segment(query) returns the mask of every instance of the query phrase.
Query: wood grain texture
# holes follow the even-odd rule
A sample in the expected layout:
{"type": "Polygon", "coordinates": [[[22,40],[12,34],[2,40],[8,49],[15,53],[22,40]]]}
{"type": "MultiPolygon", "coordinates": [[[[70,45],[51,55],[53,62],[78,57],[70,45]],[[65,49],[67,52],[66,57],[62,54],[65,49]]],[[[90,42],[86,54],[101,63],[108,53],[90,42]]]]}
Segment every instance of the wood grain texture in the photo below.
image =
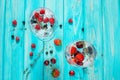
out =
{"type": "Polygon", "coordinates": [[[3,78],[4,74],[4,59],[3,54],[4,56],[3,52],[4,54],[4,46],[5,42],[4,44],[5,35],[4,37],[5,33],[5,26],[4,28],[5,24],[5,8],[6,4],[5,6],[5,1],[0,0],[0,2],[3,2],[1,3],[0,4],[0,9],[2,17],[1,15],[0,18],[1,22],[0,20],[0,27],[1,25],[0,30],[1,30],[0,33],[0,73],[1,77],[0,75],[0,80],[3,80],[4,76],[3,78]]]}
{"type": "Polygon", "coordinates": [[[95,49],[96,47],[97,54],[96,58],[93,65],[92,65],[86,70],[84,70],[84,79],[87,80],[87,79],[92,80],[103,80],[103,73],[104,69],[103,68],[104,64],[103,60],[104,60],[103,54],[104,56],[103,51],[103,44],[102,46],[103,40],[103,33],[102,28],[103,30],[102,21],[102,1],[100,0],[96,1],[92,0],[89,1],[85,0],[84,5],[84,24],[85,30],[84,39],[93,45],[94,45],[95,49]]]}
{"type": "Polygon", "coordinates": [[[119,50],[118,45],[120,44],[119,39],[120,41],[120,37],[116,35],[119,35],[119,30],[120,32],[119,25],[119,14],[120,16],[119,11],[118,13],[120,7],[119,7],[120,5],[118,4],[119,2],[119,0],[112,1],[112,0],[107,1],[107,0],[103,3],[103,38],[104,42],[103,46],[104,45],[103,49],[104,53],[104,79],[107,80],[119,80],[120,78],[118,75],[120,74],[120,69],[118,67],[119,63],[120,65],[120,60],[117,58],[120,56],[119,54],[119,50]],[[109,74],[107,73],[108,71],[109,73],[109,74]]]}
{"type": "Polygon", "coordinates": [[[29,73],[30,71],[28,78],[26,73],[26,75],[24,75],[24,80],[35,80],[33,79],[38,80],[40,79],[43,80],[43,60],[44,56],[43,58],[43,53],[41,53],[40,57],[41,55],[40,59],[37,60],[33,67],[34,68],[30,68],[30,64],[34,62],[34,60],[37,56],[37,55],[43,48],[43,42],[39,39],[31,32],[30,27],[30,17],[32,13],[34,10],[44,6],[44,0],[38,0],[40,1],[36,0],[34,1],[32,0],[24,0],[26,1],[25,4],[26,2],[25,7],[25,19],[26,25],[24,26],[28,29],[25,31],[24,38],[24,70],[29,67],[29,73]],[[33,42],[36,46],[37,47],[33,50],[31,49],[31,45],[33,42]],[[29,53],[32,52],[33,52],[34,55],[33,58],[30,58],[29,53]]]}
{"type": "Polygon", "coordinates": [[[120,36],[119,38],[120,31],[119,27],[120,25],[119,20],[120,22],[120,1],[118,0],[33,0],[0,0],[0,9],[1,13],[0,20],[0,80],[120,80],[120,71],[119,64],[120,66],[120,61],[119,56],[120,58],[119,50],[120,40],[120,36]],[[42,41],[39,39],[31,32],[30,27],[30,16],[32,12],[36,9],[41,7],[45,7],[53,11],[57,21],[57,25],[56,26],[57,28],[55,33],[52,39],[48,41],[42,41]],[[77,40],[84,40],[92,44],[95,48],[97,52],[97,55],[93,65],[87,68],[80,68],[71,66],[67,61],[64,53],[67,45],[77,40]],[[58,63],[54,64],[52,69],[56,68],[60,70],[60,76],[57,78],[53,78],[51,74],[51,67],[49,66],[44,66],[43,62],[47,59],[49,60],[52,58],[56,58],[57,62],[58,63]],[[56,39],[57,38],[62,40],[62,46],[58,47],[54,45],[54,39],[56,39]],[[36,62],[33,67],[30,67],[30,64],[33,63],[39,53],[43,48],[43,51],[40,56],[40,57],[36,62]],[[11,35],[18,36],[21,40],[17,43],[14,38],[12,41],[11,36],[11,35]],[[16,19],[18,23],[16,28],[15,29],[12,25],[12,20],[16,19]],[[69,72],[70,70],[74,70],[75,72],[75,76],[69,76],[69,72]],[[23,74],[23,72],[26,68],[30,68],[27,70],[31,72],[27,75],[28,74],[23,74]],[[36,49],[32,50],[31,46],[32,42],[36,44],[36,49]],[[73,18],[73,24],[69,24],[68,22],[69,18],[73,18]],[[30,58],[29,53],[32,51],[34,54],[33,58],[30,58]],[[50,49],[51,50],[53,50],[53,54],[50,54],[50,49]],[[25,25],[22,24],[22,21],[25,21],[25,25]],[[47,56],[46,53],[47,50],[49,53],[47,56]],[[60,23],[62,26],[62,28],[59,27],[60,23]],[[23,30],[21,29],[26,29],[27,30],[23,30]],[[84,29],[84,31],[81,30],[84,29]]]}

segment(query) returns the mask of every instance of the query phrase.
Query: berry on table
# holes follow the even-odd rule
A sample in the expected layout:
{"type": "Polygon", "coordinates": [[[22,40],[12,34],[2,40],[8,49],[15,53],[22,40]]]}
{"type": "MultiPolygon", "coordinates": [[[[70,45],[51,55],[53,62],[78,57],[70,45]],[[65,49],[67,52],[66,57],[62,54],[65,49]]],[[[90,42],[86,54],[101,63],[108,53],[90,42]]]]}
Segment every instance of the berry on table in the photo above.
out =
{"type": "Polygon", "coordinates": [[[17,26],[17,22],[18,21],[14,20],[13,19],[12,24],[14,27],[17,26]]]}
{"type": "Polygon", "coordinates": [[[53,50],[50,50],[50,54],[54,53],[53,52],[53,50]]]}
{"type": "Polygon", "coordinates": [[[74,76],[75,74],[76,73],[72,70],[70,70],[69,73],[70,76],[74,76]]]}
{"type": "Polygon", "coordinates": [[[71,18],[67,21],[71,24],[73,23],[73,22],[72,18],[71,18]]]}
{"type": "Polygon", "coordinates": [[[33,52],[30,52],[29,56],[32,57],[33,56],[33,52]]]}
{"type": "Polygon", "coordinates": [[[57,69],[53,69],[52,74],[53,77],[55,78],[59,77],[60,73],[61,72],[57,69]]]}
{"type": "Polygon", "coordinates": [[[48,66],[49,65],[49,61],[47,60],[45,60],[44,63],[44,65],[48,66]]]}
{"type": "Polygon", "coordinates": [[[11,38],[14,39],[14,35],[11,35],[11,38]]]}
{"type": "Polygon", "coordinates": [[[63,42],[59,39],[56,39],[55,38],[54,43],[56,46],[60,46],[62,43],[63,42]]]}
{"type": "Polygon", "coordinates": [[[36,46],[33,42],[31,45],[31,48],[36,48],[36,46]]]}
{"type": "Polygon", "coordinates": [[[53,58],[50,60],[52,64],[55,64],[56,63],[56,59],[54,58],[53,58]]]}
{"type": "Polygon", "coordinates": [[[16,38],[17,43],[20,39],[17,35],[16,38]]]}

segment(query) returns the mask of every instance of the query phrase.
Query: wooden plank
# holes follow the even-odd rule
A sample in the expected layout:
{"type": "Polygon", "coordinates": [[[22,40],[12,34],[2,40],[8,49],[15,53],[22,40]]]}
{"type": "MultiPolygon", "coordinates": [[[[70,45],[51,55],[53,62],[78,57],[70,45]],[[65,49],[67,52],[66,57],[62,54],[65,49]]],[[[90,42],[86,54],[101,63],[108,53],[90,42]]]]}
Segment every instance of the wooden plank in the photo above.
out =
{"type": "Polygon", "coordinates": [[[0,25],[1,27],[0,28],[1,32],[0,30],[0,73],[1,77],[0,75],[0,80],[3,80],[4,76],[3,78],[4,74],[3,76],[4,72],[4,57],[3,59],[4,51],[4,42],[5,36],[4,38],[5,33],[4,35],[5,29],[4,25],[5,21],[5,0],[4,1],[0,0],[0,9],[1,13],[0,20],[1,18],[0,25]]]}
{"type": "Polygon", "coordinates": [[[5,26],[4,24],[5,29],[4,32],[6,34],[2,35],[5,36],[4,41],[5,41],[4,43],[4,47],[3,51],[4,49],[4,54],[2,55],[3,57],[4,64],[3,62],[4,65],[2,66],[4,67],[3,70],[3,80],[11,80],[11,67],[12,69],[11,65],[12,61],[11,63],[12,56],[11,58],[12,53],[11,40],[11,35],[10,37],[11,34],[10,29],[12,28],[11,24],[12,18],[11,20],[12,16],[11,10],[12,12],[11,8],[12,10],[11,5],[11,1],[10,0],[6,0],[5,13],[4,11],[5,16],[4,19],[5,23],[4,21],[5,26]]]}
{"type": "MultiPolygon", "coordinates": [[[[11,78],[9,79],[13,80],[17,80],[15,79],[21,80],[23,79],[23,75],[24,61],[24,50],[23,46],[24,48],[23,42],[24,44],[24,37],[23,39],[24,33],[24,26],[22,22],[23,20],[24,22],[24,5],[25,7],[24,2],[24,0],[20,1],[22,0],[11,0],[10,7],[11,5],[11,20],[9,20],[11,23],[12,25],[12,20],[16,19],[15,20],[17,21],[17,25],[16,28],[11,28],[10,31],[11,35],[14,35],[14,40],[13,40],[10,42],[8,43],[11,44],[11,51],[12,49],[11,56],[11,78]],[[18,42],[16,42],[15,38],[18,36],[20,39],[20,41],[18,42]],[[16,30],[13,30],[14,29],[16,30]]],[[[14,26],[9,26],[12,27],[14,26]]],[[[11,37],[10,34],[9,36],[11,37]]]]}
{"type": "MultiPolygon", "coordinates": [[[[65,21],[64,26],[64,49],[71,43],[78,40],[82,40],[84,39],[84,35],[81,29],[84,27],[84,1],[82,0],[76,0],[72,1],[74,0],[71,0],[67,1],[69,0],[64,0],[64,23],[65,21]],[[73,24],[69,24],[68,21],[71,17],[73,20],[73,24]]],[[[82,80],[83,78],[83,72],[82,68],[78,67],[70,66],[72,65],[68,64],[67,60],[65,58],[65,62],[64,71],[65,69],[64,73],[65,77],[64,75],[65,78],[63,79],[68,80],[66,79],[73,80],[82,80]],[[70,70],[74,70],[75,72],[75,76],[71,76],[70,78],[69,73],[70,70]]]]}
{"type": "Polygon", "coordinates": [[[24,26],[28,29],[25,31],[24,40],[24,61],[25,59],[24,66],[24,71],[28,66],[30,69],[29,68],[30,72],[30,75],[29,73],[27,78],[27,75],[26,77],[27,73],[25,76],[24,74],[24,80],[43,80],[43,54],[42,52],[40,57],[34,65],[33,69],[32,67],[31,69],[30,66],[31,63],[35,61],[34,60],[39,52],[43,49],[43,42],[31,32],[30,27],[30,21],[29,23],[30,19],[29,21],[32,11],[34,11],[34,10],[44,6],[44,0],[34,0],[36,1],[31,0],[27,0],[25,6],[26,4],[25,8],[26,12],[25,10],[25,16],[26,26],[24,26]],[[36,44],[36,49],[33,51],[34,55],[32,59],[30,59],[29,54],[32,50],[31,49],[31,44],[34,43],[36,44]]]}
{"type": "Polygon", "coordinates": [[[46,41],[45,44],[45,46],[48,48],[44,51],[48,50],[46,51],[51,51],[49,50],[53,49],[53,53],[51,56],[50,53],[47,57],[47,55],[44,56],[44,60],[48,59],[50,60],[52,58],[56,58],[56,64],[51,66],[53,67],[51,68],[58,68],[56,69],[60,70],[60,76],[57,78],[56,79],[52,77],[50,67],[44,67],[44,80],[64,80],[64,73],[63,75],[64,68],[63,70],[64,64],[64,58],[63,45],[63,28],[60,28],[59,25],[61,24],[63,27],[63,0],[57,0],[59,1],[55,0],[52,0],[52,3],[51,0],[45,0],[45,7],[51,10],[52,11],[53,11],[55,18],[56,16],[57,23],[56,28],[57,26],[55,33],[53,37],[50,41],[46,41]],[[54,39],[57,39],[55,38],[60,39],[62,40],[62,46],[58,46],[58,47],[54,45],[54,39]],[[47,71],[48,69],[48,73],[46,73],[47,71]],[[51,47],[51,48],[48,47],[52,46],[51,47]]]}
{"type": "Polygon", "coordinates": [[[113,0],[115,1],[109,0],[110,1],[105,0],[103,3],[103,35],[104,39],[103,37],[104,43],[103,49],[104,53],[104,80],[119,80],[120,78],[119,76],[120,72],[120,68],[117,66],[120,65],[120,61],[119,58],[120,54],[119,53],[120,37],[116,35],[119,35],[120,34],[119,23],[120,16],[119,15],[120,11],[119,13],[120,4],[119,0],[113,0]]]}
{"type": "Polygon", "coordinates": [[[90,43],[94,46],[97,52],[96,58],[93,65],[89,67],[85,70],[83,70],[84,74],[84,80],[104,80],[103,75],[104,77],[103,72],[104,61],[103,54],[104,56],[103,51],[103,34],[102,34],[103,32],[102,27],[103,29],[102,24],[102,7],[101,9],[102,5],[101,0],[93,1],[95,0],[88,0],[90,1],[85,0],[84,5],[84,20],[85,18],[84,23],[84,28],[85,32],[84,35],[84,39],[90,43]]]}

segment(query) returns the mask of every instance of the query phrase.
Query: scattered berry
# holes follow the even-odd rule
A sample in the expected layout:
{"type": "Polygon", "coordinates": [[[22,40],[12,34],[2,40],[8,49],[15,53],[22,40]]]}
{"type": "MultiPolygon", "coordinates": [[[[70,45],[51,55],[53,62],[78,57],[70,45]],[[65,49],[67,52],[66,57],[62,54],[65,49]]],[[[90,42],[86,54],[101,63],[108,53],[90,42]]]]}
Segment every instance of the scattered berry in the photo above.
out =
{"type": "Polygon", "coordinates": [[[84,43],[80,41],[76,42],[77,49],[78,48],[83,48],[83,45],[84,43]]]}
{"type": "Polygon", "coordinates": [[[33,56],[33,52],[30,52],[29,56],[30,55],[31,58],[33,56]]]}
{"type": "Polygon", "coordinates": [[[53,50],[50,50],[50,54],[54,53],[53,52],[53,50]]]}
{"type": "Polygon", "coordinates": [[[13,19],[12,24],[14,27],[17,25],[17,21],[15,20],[14,21],[13,19]]]}
{"type": "Polygon", "coordinates": [[[36,18],[36,19],[40,17],[38,16],[40,16],[38,12],[35,12],[34,14],[34,18],[36,18]]]}
{"type": "Polygon", "coordinates": [[[72,46],[70,50],[70,54],[72,55],[76,53],[77,51],[76,47],[72,46]]]}
{"type": "Polygon", "coordinates": [[[81,32],[84,32],[84,28],[80,29],[83,31],[81,32]]]}
{"type": "Polygon", "coordinates": [[[78,61],[82,62],[84,59],[84,55],[80,53],[78,53],[75,57],[78,61]]]}
{"type": "Polygon", "coordinates": [[[36,46],[33,42],[33,44],[31,44],[31,48],[36,48],[36,46]]]}
{"type": "Polygon", "coordinates": [[[67,21],[71,24],[73,23],[73,22],[72,18],[71,18],[67,21]]]}
{"type": "Polygon", "coordinates": [[[25,21],[22,21],[22,24],[25,25],[25,21]]]}
{"type": "Polygon", "coordinates": [[[70,76],[74,76],[75,74],[76,73],[72,70],[70,70],[69,73],[70,76]]]}
{"type": "Polygon", "coordinates": [[[62,27],[62,24],[59,25],[61,30],[62,27]]]}
{"type": "Polygon", "coordinates": [[[46,55],[48,55],[48,52],[46,50],[46,55]]]}
{"type": "Polygon", "coordinates": [[[40,30],[41,29],[40,25],[37,24],[35,27],[36,30],[40,30]]]}
{"type": "Polygon", "coordinates": [[[55,21],[55,19],[54,18],[50,18],[49,21],[51,25],[54,25],[55,21]]]}
{"type": "Polygon", "coordinates": [[[44,65],[47,65],[45,66],[49,65],[49,61],[47,60],[45,60],[44,63],[44,65]]]}
{"type": "Polygon", "coordinates": [[[11,35],[11,38],[14,39],[14,35],[11,35]]]}
{"type": "Polygon", "coordinates": [[[41,9],[40,12],[40,14],[45,14],[45,10],[43,9],[41,9]]]}
{"type": "Polygon", "coordinates": [[[51,61],[52,64],[55,64],[56,63],[56,59],[54,58],[52,58],[51,61]]]}
{"type": "Polygon", "coordinates": [[[57,69],[53,69],[52,74],[53,77],[56,78],[60,75],[60,71],[57,69]]]}
{"type": "Polygon", "coordinates": [[[42,21],[45,23],[49,22],[49,18],[47,17],[42,21]]]}
{"type": "Polygon", "coordinates": [[[60,46],[62,43],[60,39],[56,39],[55,38],[54,43],[56,46],[60,46]]]}
{"type": "Polygon", "coordinates": [[[18,36],[16,36],[16,41],[18,42],[20,40],[18,36]]]}

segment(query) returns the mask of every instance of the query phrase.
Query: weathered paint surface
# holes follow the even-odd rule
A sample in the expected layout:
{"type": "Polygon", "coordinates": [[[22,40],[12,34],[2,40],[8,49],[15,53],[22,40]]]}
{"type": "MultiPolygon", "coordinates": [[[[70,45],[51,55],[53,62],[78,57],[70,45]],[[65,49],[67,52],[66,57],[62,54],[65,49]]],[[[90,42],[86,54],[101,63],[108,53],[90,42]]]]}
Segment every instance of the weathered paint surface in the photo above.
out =
{"type": "Polygon", "coordinates": [[[119,69],[120,62],[120,58],[119,60],[120,55],[119,50],[120,52],[119,44],[120,46],[120,36],[119,38],[120,30],[120,1],[118,0],[0,0],[0,15],[1,13],[0,20],[0,80],[26,80],[26,75],[23,74],[23,72],[33,61],[33,59],[30,59],[29,54],[31,51],[31,47],[30,47],[32,43],[35,43],[37,47],[34,51],[35,55],[37,55],[44,47],[44,52],[41,53],[40,57],[31,70],[29,75],[27,79],[30,80],[120,80],[120,67],[119,69]],[[39,39],[31,32],[30,28],[29,19],[32,12],[34,10],[41,7],[45,7],[51,9],[54,13],[56,17],[58,23],[57,26],[58,27],[55,33],[55,36],[49,41],[44,42],[39,39]],[[85,69],[79,68],[74,67],[67,63],[66,59],[65,58],[64,53],[66,46],[72,42],[76,41],[77,40],[85,40],[89,42],[94,45],[97,51],[97,55],[93,65],[85,69]],[[50,67],[45,67],[43,64],[44,60],[53,58],[53,57],[57,59],[57,63],[52,67],[57,67],[60,71],[60,76],[56,79],[51,76],[50,71],[50,67]],[[63,46],[59,47],[54,46],[53,40],[55,39],[58,38],[62,40],[62,45],[63,46]],[[20,42],[16,44],[16,41],[11,39],[11,35],[19,36],[20,38],[20,42]],[[18,23],[17,26],[13,32],[12,20],[13,20],[16,19],[18,23]],[[74,70],[75,72],[75,76],[69,76],[69,72],[70,70],[74,70]],[[46,51],[50,51],[51,49],[53,50],[53,54],[46,55],[45,53],[46,51]],[[71,26],[68,22],[69,17],[73,19],[73,23],[71,26]],[[22,24],[22,21],[26,21],[25,25],[22,24]],[[62,28],[58,28],[60,24],[62,24],[62,28]],[[24,28],[28,29],[26,30],[20,30],[24,28]],[[80,30],[84,27],[84,31],[80,30]]]}

